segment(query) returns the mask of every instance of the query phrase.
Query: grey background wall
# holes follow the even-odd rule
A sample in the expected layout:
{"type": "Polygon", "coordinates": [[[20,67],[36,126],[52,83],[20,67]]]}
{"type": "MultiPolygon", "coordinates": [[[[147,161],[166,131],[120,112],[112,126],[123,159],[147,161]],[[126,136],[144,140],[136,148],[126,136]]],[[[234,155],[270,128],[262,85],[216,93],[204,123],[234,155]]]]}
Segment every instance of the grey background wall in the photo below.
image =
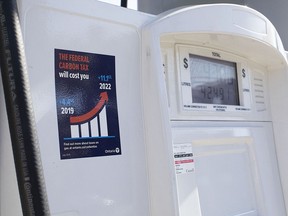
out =
{"type": "Polygon", "coordinates": [[[162,0],[138,0],[138,10],[141,11],[152,14],[158,14],[164,11],[181,6],[202,4],[215,3],[231,3],[235,4],[246,5],[262,13],[273,23],[277,30],[281,38],[283,43],[286,50],[288,50],[288,0],[221,0],[162,0]]]}

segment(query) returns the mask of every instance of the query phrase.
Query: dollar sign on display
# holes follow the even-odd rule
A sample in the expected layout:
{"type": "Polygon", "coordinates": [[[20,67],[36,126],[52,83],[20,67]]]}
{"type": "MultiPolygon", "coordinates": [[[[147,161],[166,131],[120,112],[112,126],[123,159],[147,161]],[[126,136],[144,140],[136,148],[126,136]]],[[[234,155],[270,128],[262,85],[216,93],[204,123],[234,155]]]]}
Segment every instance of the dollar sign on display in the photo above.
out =
{"type": "Polygon", "coordinates": [[[183,59],[184,67],[186,70],[188,67],[188,59],[186,58],[183,59]]]}
{"type": "Polygon", "coordinates": [[[245,78],[246,77],[246,73],[245,69],[242,69],[242,77],[245,78]]]}

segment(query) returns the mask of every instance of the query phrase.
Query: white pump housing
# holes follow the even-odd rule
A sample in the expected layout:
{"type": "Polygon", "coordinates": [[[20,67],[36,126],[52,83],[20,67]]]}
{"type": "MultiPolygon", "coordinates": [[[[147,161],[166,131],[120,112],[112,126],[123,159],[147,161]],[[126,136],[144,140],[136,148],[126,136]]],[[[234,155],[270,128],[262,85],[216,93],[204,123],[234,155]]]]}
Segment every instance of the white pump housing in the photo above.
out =
{"type": "MultiPolygon", "coordinates": [[[[287,163],[288,117],[287,77],[288,71],[287,57],[280,38],[270,21],[258,12],[244,6],[225,4],[194,6],[178,9],[154,16],[90,0],[81,1],[75,0],[24,0],[19,2],[19,12],[23,32],[31,90],[50,211],[53,216],[151,216],[285,216],[288,203],[288,171],[284,168],[287,163]]],[[[0,216],[22,216],[15,174],[2,87],[0,91],[0,159],[0,216]]]]}

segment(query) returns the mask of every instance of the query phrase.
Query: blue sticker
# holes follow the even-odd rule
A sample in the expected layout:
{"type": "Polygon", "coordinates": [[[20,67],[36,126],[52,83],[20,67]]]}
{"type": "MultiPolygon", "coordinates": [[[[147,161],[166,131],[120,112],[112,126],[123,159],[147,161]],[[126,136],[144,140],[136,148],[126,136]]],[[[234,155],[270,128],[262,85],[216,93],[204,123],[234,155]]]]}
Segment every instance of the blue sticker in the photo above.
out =
{"type": "Polygon", "coordinates": [[[115,56],[96,54],[89,53],[55,49],[55,78],[56,90],[57,112],[60,151],[61,159],[67,159],[89,157],[117,155],[121,155],[120,134],[119,129],[118,114],[116,92],[115,69],[115,56]]]}

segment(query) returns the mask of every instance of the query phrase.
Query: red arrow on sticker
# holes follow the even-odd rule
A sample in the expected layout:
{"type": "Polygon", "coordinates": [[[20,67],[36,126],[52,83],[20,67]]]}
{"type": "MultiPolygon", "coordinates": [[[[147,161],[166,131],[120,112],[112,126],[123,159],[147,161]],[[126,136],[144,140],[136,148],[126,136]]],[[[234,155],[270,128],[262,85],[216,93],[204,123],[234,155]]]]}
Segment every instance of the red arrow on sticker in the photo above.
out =
{"type": "Polygon", "coordinates": [[[82,124],[87,122],[92,119],[99,114],[99,113],[103,108],[108,101],[108,96],[107,92],[103,92],[101,93],[100,94],[100,99],[99,101],[93,109],[86,113],[82,115],[76,116],[70,116],[70,124],[82,124]]]}

